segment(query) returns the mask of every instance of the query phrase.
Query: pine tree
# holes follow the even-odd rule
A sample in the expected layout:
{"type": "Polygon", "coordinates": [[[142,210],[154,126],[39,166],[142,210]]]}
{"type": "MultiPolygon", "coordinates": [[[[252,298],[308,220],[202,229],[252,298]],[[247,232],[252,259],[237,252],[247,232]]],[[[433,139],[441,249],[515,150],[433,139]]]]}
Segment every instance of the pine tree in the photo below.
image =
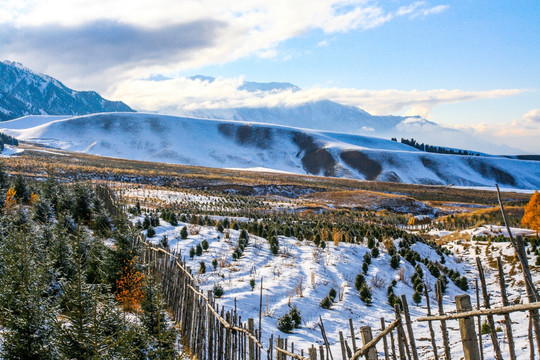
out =
{"type": "Polygon", "coordinates": [[[183,226],[180,233],[182,239],[187,239],[188,237],[188,232],[186,226],[183,226]]]}
{"type": "Polygon", "coordinates": [[[38,237],[32,236],[26,226],[2,236],[0,244],[0,261],[2,273],[0,277],[0,306],[2,310],[0,314],[0,322],[3,328],[2,339],[2,347],[0,351],[0,357],[4,359],[53,359],[55,341],[53,321],[54,317],[54,311],[48,298],[44,296],[49,288],[50,275],[48,271],[49,266],[46,257],[42,256],[43,245],[38,237]]]}
{"type": "Polygon", "coordinates": [[[176,335],[175,331],[169,324],[165,315],[165,306],[160,295],[160,290],[154,278],[149,278],[144,289],[144,297],[141,304],[142,314],[141,319],[144,326],[150,336],[150,347],[152,348],[149,358],[166,359],[175,359],[175,354],[174,347],[176,335]]]}
{"type": "Polygon", "coordinates": [[[359,292],[359,293],[361,300],[369,306],[372,302],[372,296],[371,291],[367,285],[366,283],[363,283],[359,292]]]}
{"type": "Polygon", "coordinates": [[[533,230],[536,230],[536,236],[540,235],[539,234],[540,228],[540,195],[537,189],[532,196],[530,200],[525,206],[525,211],[523,217],[521,221],[522,226],[527,227],[533,230]]]}

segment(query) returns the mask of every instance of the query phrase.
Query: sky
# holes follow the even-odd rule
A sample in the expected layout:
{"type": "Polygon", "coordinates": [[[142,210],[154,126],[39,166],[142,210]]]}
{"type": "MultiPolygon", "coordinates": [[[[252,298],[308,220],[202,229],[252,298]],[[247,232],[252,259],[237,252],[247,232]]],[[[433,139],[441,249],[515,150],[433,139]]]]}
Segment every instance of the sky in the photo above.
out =
{"type": "Polygon", "coordinates": [[[247,1],[185,0],[0,0],[0,59],[20,62],[35,71],[47,74],[78,90],[96,90],[109,99],[121,100],[137,110],[173,113],[201,107],[216,107],[288,105],[325,99],[356,106],[376,115],[419,115],[445,126],[459,129],[491,141],[508,145],[528,153],[540,153],[540,2],[536,0],[511,2],[494,0],[427,1],[311,0],[253,0],[247,1]],[[255,94],[237,89],[243,80],[261,82],[277,81],[293,83],[303,90],[296,92],[255,94]],[[217,77],[213,83],[189,79],[198,74],[217,77]]]}

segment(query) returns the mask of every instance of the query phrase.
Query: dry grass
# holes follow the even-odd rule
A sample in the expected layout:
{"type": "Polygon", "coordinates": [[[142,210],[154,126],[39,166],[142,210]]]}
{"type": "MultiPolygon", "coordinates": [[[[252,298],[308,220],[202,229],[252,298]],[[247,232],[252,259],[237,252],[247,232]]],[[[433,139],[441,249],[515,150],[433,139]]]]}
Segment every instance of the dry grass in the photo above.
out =
{"type": "MultiPolygon", "coordinates": [[[[21,144],[25,151],[21,155],[4,158],[3,163],[5,169],[13,174],[20,173],[31,177],[46,178],[48,169],[54,169],[57,177],[71,180],[75,178],[154,184],[173,188],[214,190],[220,192],[227,189],[234,189],[240,192],[254,193],[253,186],[276,185],[289,186],[304,189],[308,188],[318,192],[327,192],[326,198],[338,203],[351,204],[351,198],[359,204],[394,199],[405,201],[410,197],[420,201],[458,202],[495,205],[497,200],[494,192],[477,190],[461,189],[443,186],[430,186],[333,178],[313,176],[253,172],[147,162],[103,157],[54,149],[52,153],[43,152],[44,148],[26,144],[21,144]],[[391,195],[398,193],[403,195],[391,195]]],[[[503,198],[523,204],[529,200],[529,194],[505,193],[503,198]]],[[[318,201],[308,204],[311,200],[307,197],[306,205],[322,206],[318,201]]]]}

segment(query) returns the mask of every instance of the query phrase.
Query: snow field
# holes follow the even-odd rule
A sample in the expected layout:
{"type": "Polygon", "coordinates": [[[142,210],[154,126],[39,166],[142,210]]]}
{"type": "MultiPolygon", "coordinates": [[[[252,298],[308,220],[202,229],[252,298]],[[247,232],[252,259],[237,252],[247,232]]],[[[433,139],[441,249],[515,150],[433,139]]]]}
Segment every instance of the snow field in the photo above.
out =
{"type": "MultiPolygon", "coordinates": [[[[379,258],[373,258],[366,277],[368,285],[372,288],[373,304],[369,306],[362,302],[354,286],[355,277],[361,270],[364,255],[370,250],[364,245],[341,243],[337,246],[328,242],[325,250],[318,248],[308,241],[299,242],[296,238],[279,236],[280,251],[278,256],[272,256],[268,240],[250,235],[249,243],[240,259],[233,261],[232,254],[238,242],[239,231],[228,229],[229,237],[208,226],[197,226],[181,223],[176,228],[160,219],[160,226],[156,227],[156,236],[148,240],[157,244],[162,236],[166,235],[172,250],[180,250],[205,293],[219,283],[224,289],[226,294],[216,301],[228,309],[236,308],[243,321],[253,317],[258,324],[260,282],[263,278],[263,297],[262,316],[263,341],[267,347],[270,334],[288,338],[289,343],[294,342],[296,349],[306,349],[313,344],[322,345],[322,337],[318,325],[319,317],[322,318],[334,354],[340,354],[339,331],[343,331],[351,346],[348,319],[353,319],[357,344],[361,343],[359,331],[361,326],[370,325],[376,335],[380,330],[380,317],[384,317],[388,323],[396,317],[387,301],[387,287],[393,279],[399,280],[394,290],[396,295],[406,294],[412,319],[428,314],[424,298],[418,307],[411,302],[413,291],[410,279],[416,269],[403,259],[397,271],[389,266],[390,255],[381,246],[379,258]],[[302,316],[302,326],[291,334],[280,333],[276,325],[278,318],[290,310],[290,306],[297,306],[302,316]],[[328,311],[319,306],[320,301],[327,296],[332,287],[339,293],[334,304],[328,311]],[[189,250],[204,240],[209,242],[209,250],[190,260],[189,250]],[[183,241],[180,236],[180,230],[184,225],[194,233],[183,241]],[[199,264],[203,260],[206,266],[206,273],[199,274],[199,264]],[[213,259],[219,260],[217,270],[211,264],[213,259]],[[257,284],[252,292],[250,285],[251,278],[257,284]]],[[[422,358],[432,357],[428,324],[413,321],[418,350],[422,358]]],[[[445,255],[445,265],[466,275],[472,281],[475,275],[474,266],[465,261],[445,255]]],[[[444,299],[445,311],[455,311],[454,297],[463,292],[450,281],[444,299]]],[[[457,322],[449,322],[452,353],[461,356],[462,352],[457,322]]],[[[440,260],[440,256],[431,247],[417,242],[410,247],[429,260],[440,260]]],[[[430,292],[430,301],[433,308],[436,303],[433,291],[436,279],[432,277],[423,263],[419,263],[423,270],[425,279],[430,292]]],[[[383,356],[381,344],[378,349],[380,356],[383,356]]],[[[467,292],[473,297],[473,288],[467,292]]],[[[439,344],[442,353],[442,340],[439,344]]],[[[438,324],[434,324],[437,333],[438,324]]]]}

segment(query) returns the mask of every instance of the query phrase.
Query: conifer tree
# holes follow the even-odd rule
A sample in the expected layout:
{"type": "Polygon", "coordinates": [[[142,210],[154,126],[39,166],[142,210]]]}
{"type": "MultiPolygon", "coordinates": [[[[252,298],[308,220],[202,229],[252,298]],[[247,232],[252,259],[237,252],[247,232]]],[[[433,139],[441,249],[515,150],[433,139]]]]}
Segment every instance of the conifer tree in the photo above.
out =
{"type": "Polygon", "coordinates": [[[0,241],[0,260],[2,277],[0,275],[0,306],[2,310],[0,314],[0,321],[4,330],[2,334],[2,345],[0,357],[4,359],[54,359],[54,348],[55,342],[51,302],[44,295],[49,287],[50,276],[48,271],[49,265],[46,258],[42,256],[42,244],[39,237],[32,236],[24,225],[17,230],[11,231],[0,241]]]}

